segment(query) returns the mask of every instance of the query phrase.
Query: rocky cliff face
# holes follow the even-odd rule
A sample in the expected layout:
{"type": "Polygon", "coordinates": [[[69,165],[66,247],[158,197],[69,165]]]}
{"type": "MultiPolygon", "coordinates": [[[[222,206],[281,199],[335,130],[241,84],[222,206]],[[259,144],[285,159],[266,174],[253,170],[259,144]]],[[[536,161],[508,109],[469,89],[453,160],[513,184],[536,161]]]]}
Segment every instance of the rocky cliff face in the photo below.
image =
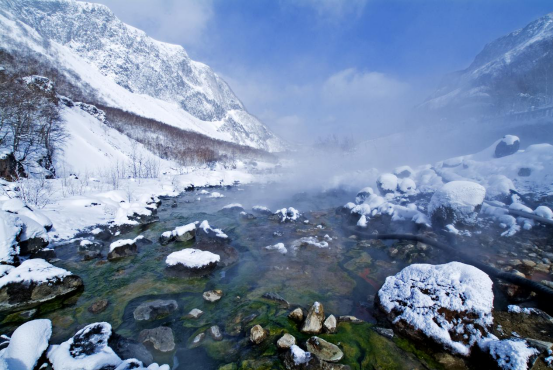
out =
{"type": "MultiPolygon", "coordinates": [[[[0,0],[0,7],[4,10],[2,16],[10,21],[23,24],[37,33],[43,42],[50,42],[62,47],[102,75],[134,95],[142,94],[170,104],[175,108],[186,112],[195,119],[194,126],[201,132],[202,121],[207,123],[206,127],[219,133],[214,136],[238,143],[272,151],[283,150],[283,143],[260,122],[246,111],[243,105],[230,88],[209,66],[192,60],[181,46],[160,42],[149,37],[143,32],[122,22],[104,5],[66,0],[0,0]]],[[[62,55],[56,62],[68,68],[62,55]]],[[[109,95],[99,91],[99,96],[109,95]]],[[[83,74],[78,69],[76,74],[83,74]]]]}
{"type": "Polygon", "coordinates": [[[487,44],[467,69],[452,74],[446,77],[439,88],[420,108],[426,111],[449,115],[459,115],[463,117],[498,116],[549,106],[553,104],[553,12],[520,29],[487,44]]]}

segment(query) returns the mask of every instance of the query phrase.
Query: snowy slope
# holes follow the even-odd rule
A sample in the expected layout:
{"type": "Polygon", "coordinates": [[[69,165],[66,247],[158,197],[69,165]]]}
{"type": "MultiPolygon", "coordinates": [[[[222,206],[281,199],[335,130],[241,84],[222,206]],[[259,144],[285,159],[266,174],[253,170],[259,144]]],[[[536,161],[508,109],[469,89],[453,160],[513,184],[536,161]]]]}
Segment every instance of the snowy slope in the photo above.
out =
{"type": "Polygon", "coordinates": [[[226,83],[206,65],[192,60],[181,46],[160,42],[150,38],[144,32],[122,23],[106,6],[69,0],[0,0],[0,26],[5,31],[0,34],[0,47],[19,50],[24,45],[40,54],[68,76],[75,74],[74,82],[91,86],[96,92],[100,102],[184,129],[191,130],[216,138],[271,151],[283,150],[285,145],[258,120],[248,113],[226,83]]]}
{"type": "Polygon", "coordinates": [[[461,114],[462,116],[501,115],[552,105],[553,95],[551,88],[553,82],[548,74],[553,65],[553,12],[520,29],[487,44],[467,69],[454,73],[446,77],[442,85],[420,108],[425,111],[454,114],[461,114]]]}

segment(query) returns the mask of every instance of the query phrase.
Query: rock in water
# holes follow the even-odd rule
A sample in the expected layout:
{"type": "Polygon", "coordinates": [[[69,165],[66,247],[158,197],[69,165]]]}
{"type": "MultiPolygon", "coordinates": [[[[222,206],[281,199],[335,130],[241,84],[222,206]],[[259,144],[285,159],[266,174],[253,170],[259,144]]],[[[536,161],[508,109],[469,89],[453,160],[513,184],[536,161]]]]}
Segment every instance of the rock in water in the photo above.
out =
{"type": "Polygon", "coordinates": [[[398,185],[398,178],[393,174],[389,173],[385,173],[381,175],[380,175],[377,180],[377,187],[380,193],[383,195],[390,193],[394,193],[397,189],[398,185]]]}
{"type": "Polygon", "coordinates": [[[134,358],[140,361],[146,366],[150,365],[153,361],[153,357],[152,355],[143,344],[133,339],[126,338],[115,333],[113,333],[108,343],[109,345],[119,357],[126,359],[134,358]]]}
{"type": "Polygon", "coordinates": [[[451,181],[443,186],[442,188],[434,193],[428,206],[428,210],[432,223],[434,227],[443,228],[449,225],[454,225],[458,223],[465,225],[470,225],[474,223],[483,203],[486,193],[486,189],[482,186],[474,182],[466,181],[451,181]]]}
{"type": "Polygon", "coordinates": [[[44,352],[48,347],[50,338],[52,333],[52,325],[50,320],[42,319],[27,322],[16,329],[11,338],[9,344],[2,353],[0,351],[0,362],[3,358],[7,366],[7,369],[26,370],[33,370],[42,356],[44,352]]]}
{"type": "Polygon", "coordinates": [[[200,318],[203,314],[204,312],[198,309],[194,308],[185,316],[185,318],[190,319],[196,319],[200,318]]]}
{"type": "Polygon", "coordinates": [[[73,337],[59,345],[51,345],[47,352],[47,356],[54,369],[91,369],[116,368],[122,361],[108,345],[108,341],[111,335],[111,325],[105,322],[101,322],[88,325],[76,333],[73,337]]]}
{"type": "Polygon", "coordinates": [[[211,302],[215,302],[221,299],[223,295],[223,291],[221,290],[211,290],[203,293],[203,297],[205,301],[211,302]]]}
{"type": "Polygon", "coordinates": [[[322,331],[323,323],[325,318],[324,313],[324,308],[322,304],[318,302],[315,302],[309,311],[306,318],[301,331],[308,334],[318,334],[322,331]]]}
{"type": "Polygon", "coordinates": [[[223,338],[222,334],[220,330],[219,326],[215,325],[210,327],[209,332],[212,338],[216,341],[221,341],[223,338]]]}
{"type": "Polygon", "coordinates": [[[343,357],[343,353],[339,347],[321,338],[315,336],[309,339],[306,344],[307,350],[316,356],[320,359],[324,361],[332,362],[336,362],[340,361],[343,357]]]}
{"type": "Polygon", "coordinates": [[[195,336],[190,345],[190,348],[193,348],[198,347],[205,338],[206,334],[202,332],[202,333],[199,334],[195,336]]]}
{"type": "Polygon", "coordinates": [[[300,308],[295,308],[288,316],[289,318],[297,322],[302,322],[304,317],[303,310],[300,308]]]}
{"type": "Polygon", "coordinates": [[[259,325],[256,325],[251,328],[250,335],[250,341],[255,344],[259,344],[265,340],[267,336],[267,334],[265,330],[259,325]]]}
{"type": "Polygon", "coordinates": [[[73,293],[83,287],[83,283],[81,278],[72,274],[68,271],[56,267],[41,259],[32,259],[23,262],[19,267],[7,269],[8,273],[0,278],[0,311],[30,308],[59,297],[73,293]]]}
{"type": "Polygon", "coordinates": [[[511,135],[505,135],[497,145],[495,149],[495,153],[494,154],[496,158],[500,158],[514,154],[519,150],[520,146],[520,140],[517,136],[511,135]]]}
{"type": "Polygon", "coordinates": [[[178,303],[174,300],[157,300],[149,302],[145,302],[141,304],[134,310],[133,315],[135,320],[139,321],[150,320],[154,320],[164,316],[166,316],[178,309],[178,303]]]}
{"type": "Polygon", "coordinates": [[[160,243],[163,245],[170,243],[168,242],[176,241],[185,242],[194,239],[196,234],[196,223],[191,223],[186,225],[180,226],[171,231],[167,231],[163,233],[160,237],[160,243]]]}
{"type": "Polygon", "coordinates": [[[378,304],[398,330],[411,338],[423,341],[428,338],[447,349],[461,355],[469,356],[472,346],[486,336],[493,322],[492,312],[493,302],[492,282],[488,275],[475,267],[457,262],[441,265],[414,264],[407,267],[394,276],[388,277],[378,293],[378,304]]]}
{"type": "Polygon", "coordinates": [[[173,332],[171,328],[167,327],[158,327],[153,329],[146,329],[141,331],[139,335],[139,340],[144,343],[148,342],[152,344],[155,349],[164,352],[168,352],[173,351],[175,347],[174,338],[173,332]]]}
{"type": "Polygon", "coordinates": [[[337,321],[334,315],[330,315],[324,322],[323,326],[326,333],[335,333],[337,328],[337,321]]]}
{"type": "Polygon", "coordinates": [[[277,342],[277,347],[280,349],[289,349],[292,345],[296,345],[296,341],[295,337],[287,333],[286,332],[277,342]]]}
{"type": "Polygon", "coordinates": [[[220,256],[211,252],[199,250],[199,249],[188,248],[180,251],[171,253],[166,259],[166,263],[167,267],[176,270],[195,272],[199,273],[202,272],[209,273],[215,268],[220,260],[220,256]]]}
{"type": "Polygon", "coordinates": [[[104,299],[102,299],[93,303],[88,309],[88,311],[94,314],[97,314],[103,312],[107,307],[109,303],[108,300],[104,299]]]}
{"type": "Polygon", "coordinates": [[[278,294],[269,292],[262,295],[263,298],[274,301],[280,303],[283,307],[288,308],[289,306],[289,302],[287,301],[282,297],[278,294]]]}
{"type": "Polygon", "coordinates": [[[137,254],[137,247],[136,242],[144,237],[139,235],[136,239],[125,239],[119,240],[110,244],[110,249],[108,255],[108,260],[112,260],[135,255],[137,254]]]}

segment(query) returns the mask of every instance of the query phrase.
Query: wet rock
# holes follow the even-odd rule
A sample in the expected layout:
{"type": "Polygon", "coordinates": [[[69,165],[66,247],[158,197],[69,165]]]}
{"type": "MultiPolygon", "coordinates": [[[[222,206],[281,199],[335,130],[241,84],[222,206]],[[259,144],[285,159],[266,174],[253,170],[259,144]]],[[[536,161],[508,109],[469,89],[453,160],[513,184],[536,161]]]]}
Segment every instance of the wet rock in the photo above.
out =
{"type": "Polygon", "coordinates": [[[324,308],[322,304],[318,302],[315,302],[309,311],[306,318],[301,330],[303,333],[312,334],[318,334],[322,331],[323,323],[325,318],[324,313],[324,308]]]}
{"type": "Polygon", "coordinates": [[[101,252],[97,251],[89,250],[91,251],[86,251],[82,252],[83,256],[83,261],[89,261],[95,259],[101,258],[102,256],[101,252]]]}
{"type": "Polygon", "coordinates": [[[198,319],[202,316],[204,312],[198,309],[194,308],[184,317],[187,319],[198,319]]]}
{"type": "Polygon", "coordinates": [[[213,339],[213,340],[217,341],[221,341],[223,338],[223,336],[220,330],[219,326],[215,325],[209,328],[209,333],[213,339]]]}
{"type": "Polygon", "coordinates": [[[88,309],[88,311],[94,314],[97,314],[103,312],[107,307],[109,303],[108,304],[108,300],[104,299],[101,299],[93,303],[88,309]]]}
{"type": "MultiPolygon", "coordinates": [[[[512,284],[502,281],[498,281],[497,285],[499,288],[506,296],[511,302],[518,303],[526,301],[533,296],[533,292],[526,288],[522,287],[518,285],[512,284]]],[[[511,270],[510,273],[522,277],[526,278],[526,275],[521,272],[517,270],[511,270]]]]}
{"type": "Polygon", "coordinates": [[[205,301],[210,302],[215,302],[221,299],[223,295],[223,291],[221,290],[211,290],[203,293],[203,297],[205,301]]]}
{"type": "Polygon", "coordinates": [[[187,248],[180,251],[174,252],[168,255],[165,262],[168,270],[169,270],[175,273],[181,273],[187,276],[205,276],[214,270],[217,266],[220,260],[220,256],[214,253],[193,248],[187,248]]]}
{"type": "Polygon", "coordinates": [[[144,365],[149,366],[153,361],[153,356],[142,343],[132,339],[126,338],[115,333],[113,333],[108,343],[109,345],[120,358],[125,359],[129,359],[133,358],[143,362],[144,365]]]}
{"type": "Polygon", "coordinates": [[[197,347],[202,343],[206,336],[207,335],[203,332],[195,336],[190,345],[191,348],[193,348],[197,347]]]}
{"type": "Polygon", "coordinates": [[[330,363],[322,360],[308,352],[303,351],[300,347],[294,345],[285,353],[283,361],[285,369],[290,370],[350,370],[349,366],[340,364],[330,363]]]}
{"type": "Polygon", "coordinates": [[[250,341],[255,344],[259,344],[265,340],[267,336],[267,332],[259,325],[256,325],[251,328],[250,333],[250,341]]]}
{"type": "Polygon", "coordinates": [[[30,258],[34,258],[43,259],[47,261],[51,261],[55,259],[56,259],[56,254],[54,250],[50,248],[43,248],[31,254],[30,258]]]}
{"type": "Polygon", "coordinates": [[[335,333],[337,329],[337,321],[335,316],[330,314],[324,322],[323,327],[325,332],[328,333],[335,333]]]}
{"type": "Polygon", "coordinates": [[[522,262],[523,265],[530,268],[536,267],[537,264],[534,261],[526,259],[523,259],[522,262]]]}
{"type": "Polygon", "coordinates": [[[174,338],[173,332],[171,328],[167,327],[159,327],[152,329],[148,329],[142,330],[139,334],[139,341],[143,343],[149,343],[157,350],[163,352],[168,352],[173,351],[175,347],[174,338]]]}
{"type": "Polygon", "coordinates": [[[140,321],[144,321],[155,320],[162,317],[166,316],[178,309],[178,303],[174,300],[153,300],[155,301],[145,302],[141,304],[134,310],[133,315],[135,320],[140,321]]]}
{"type": "Polygon", "coordinates": [[[341,349],[337,346],[321,338],[315,336],[312,337],[306,342],[307,350],[316,356],[320,359],[324,361],[333,362],[339,362],[343,357],[343,353],[341,349]]]}
{"type": "Polygon", "coordinates": [[[279,294],[275,293],[268,292],[268,293],[263,294],[262,298],[263,298],[280,303],[284,308],[288,308],[289,306],[289,302],[287,301],[282,297],[279,294]]]}
{"type": "Polygon", "coordinates": [[[394,337],[394,333],[392,329],[390,329],[379,327],[373,327],[372,329],[379,334],[387,338],[391,339],[394,337]]]}
{"type": "Polygon", "coordinates": [[[289,349],[292,345],[296,345],[296,341],[295,337],[287,333],[286,332],[277,342],[277,347],[280,349],[289,349]]]}
{"type": "Polygon", "coordinates": [[[511,135],[505,135],[501,140],[496,146],[494,154],[495,158],[499,158],[515,154],[519,150],[520,146],[520,140],[517,136],[511,135]]]}
{"type": "Polygon", "coordinates": [[[8,274],[3,277],[3,281],[0,286],[0,311],[11,311],[28,309],[57,298],[75,293],[83,288],[83,282],[81,278],[65,270],[56,267],[41,259],[32,259],[23,262],[20,266],[10,269],[8,274]]]}
{"type": "Polygon", "coordinates": [[[363,323],[364,321],[354,316],[349,315],[345,315],[343,316],[339,316],[338,318],[338,322],[345,322],[357,324],[363,323]]]}
{"type": "Polygon", "coordinates": [[[525,338],[526,342],[532,347],[536,349],[541,353],[548,354],[549,352],[553,347],[553,343],[545,341],[529,338],[525,338]]]}
{"type": "Polygon", "coordinates": [[[298,307],[298,308],[295,309],[287,316],[294,321],[298,322],[302,322],[304,317],[304,314],[302,309],[298,307]]]}
{"type": "Polygon", "coordinates": [[[140,236],[134,239],[124,239],[111,243],[110,248],[108,255],[108,260],[113,260],[130,256],[136,255],[138,251],[137,250],[137,246],[136,242],[144,237],[140,236]]]}
{"type": "Polygon", "coordinates": [[[173,230],[162,233],[159,240],[161,245],[165,245],[169,243],[174,241],[185,242],[194,239],[196,235],[196,223],[191,223],[189,224],[177,227],[173,230]]]}

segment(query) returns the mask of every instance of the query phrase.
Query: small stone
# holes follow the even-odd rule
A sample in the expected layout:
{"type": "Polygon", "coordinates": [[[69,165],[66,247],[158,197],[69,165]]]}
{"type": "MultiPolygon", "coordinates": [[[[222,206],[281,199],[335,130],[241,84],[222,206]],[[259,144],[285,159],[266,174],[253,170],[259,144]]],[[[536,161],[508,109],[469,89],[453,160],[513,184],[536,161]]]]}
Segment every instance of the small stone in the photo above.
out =
{"type": "Polygon", "coordinates": [[[106,299],[102,299],[93,303],[88,309],[88,311],[94,314],[97,314],[103,312],[107,307],[109,303],[108,302],[106,299]]]}
{"type": "Polygon", "coordinates": [[[319,334],[322,330],[322,328],[325,316],[324,315],[324,308],[322,304],[318,302],[315,302],[309,311],[306,318],[301,331],[308,334],[319,334]]]}
{"type": "Polygon", "coordinates": [[[335,333],[337,328],[337,321],[335,316],[330,314],[324,322],[323,327],[325,332],[328,333],[335,333]]]}
{"type": "Polygon", "coordinates": [[[547,264],[542,263],[538,263],[536,267],[535,266],[535,270],[540,272],[547,273],[549,272],[550,268],[551,267],[547,264]]]}
{"type": "Polygon", "coordinates": [[[292,345],[296,345],[296,341],[295,337],[287,333],[286,332],[277,342],[277,347],[280,349],[289,349],[292,345]]]}
{"type": "Polygon", "coordinates": [[[321,338],[314,336],[309,339],[306,344],[307,350],[316,356],[321,360],[331,362],[339,362],[343,357],[343,353],[341,349],[337,346],[321,338]]]}
{"type": "Polygon", "coordinates": [[[303,310],[300,308],[296,308],[287,316],[294,321],[298,322],[302,322],[304,317],[303,310]]]}
{"type": "Polygon", "coordinates": [[[351,235],[351,237],[350,235],[348,239],[350,239],[357,240],[357,236],[355,235],[351,235]]]}
{"type": "Polygon", "coordinates": [[[223,338],[222,334],[219,327],[216,325],[210,327],[209,332],[212,338],[216,341],[221,341],[223,338]]]}
{"type": "Polygon", "coordinates": [[[379,334],[387,338],[391,339],[394,337],[394,333],[392,329],[390,329],[379,327],[373,327],[373,330],[379,334]]]}
{"type": "Polygon", "coordinates": [[[534,261],[526,259],[523,259],[522,262],[525,266],[532,268],[536,266],[537,265],[534,261]]]}
{"type": "Polygon", "coordinates": [[[203,332],[195,336],[190,346],[192,348],[194,348],[200,345],[201,343],[205,338],[206,334],[203,332]]]}
{"type": "Polygon", "coordinates": [[[255,344],[259,344],[265,340],[267,336],[267,334],[265,330],[259,325],[256,325],[251,328],[250,333],[250,341],[255,344]]]}
{"type": "Polygon", "coordinates": [[[215,302],[221,299],[223,295],[223,291],[221,290],[211,290],[203,293],[203,299],[209,302],[215,302]]]}
{"type": "Polygon", "coordinates": [[[187,319],[196,319],[200,318],[203,314],[204,312],[196,308],[194,308],[184,317],[187,319]]]}
{"type": "Polygon", "coordinates": [[[363,323],[364,321],[355,317],[356,316],[339,316],[338,318],[338,322],[342,322],[357,323],[363,323]]]}
{"type": "Polygon", "coordinates": [[[514,260],[510,260],[509,263],[512,266],[518,266],[524,264],[518,259],[512,259],[514,260]]]}
{"type": "Polygon", "coordinates": [[[175,345],[174,340],[174,336],[171,328],[167,327],[160,327],[153,329],[146,329],[141,331],[139,335],[139,340],[143,343],[150,342],[156,350],[163,352],[169,352],[175,349],[175,345]]]}

